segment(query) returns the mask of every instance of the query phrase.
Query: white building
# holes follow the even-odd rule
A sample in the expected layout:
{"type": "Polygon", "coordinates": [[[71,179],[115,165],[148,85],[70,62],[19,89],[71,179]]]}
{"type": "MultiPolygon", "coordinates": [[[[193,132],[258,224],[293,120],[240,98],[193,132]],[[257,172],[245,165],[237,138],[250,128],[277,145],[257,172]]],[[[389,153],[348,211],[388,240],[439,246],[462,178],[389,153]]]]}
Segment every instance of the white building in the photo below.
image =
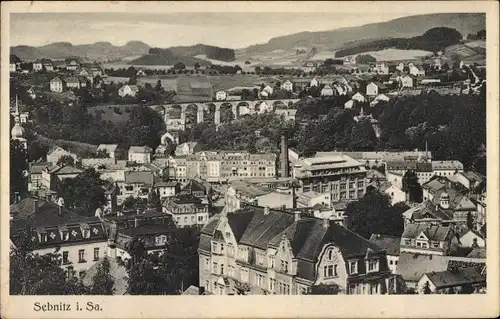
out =
{"type": "Polygon", "coordinates": [[[128,160],[132,162],[140,163],[142,164],[151,162],[151,156],[152,150],[150,147],[146,146],[132,146],[129,148],[128,155],[128,160]]]}
{"type": "Polygon", "coordinates": [[[227,98],[227,93],[224,91],[220,91],[216,92],[216,100],[219,101],[226,100],[227,98]]]}
{"type": "Polygon", "coordinates": [[[118,95],[121,97],[129,96],[134,97],[136,96],[139,90],[137,85],[130,85],[126,84],[128,85],[123,85],[118,91],[118,95]]]}
{"type": "Polygon", "coordinates": [[[292,92],[293,90],[293,83],[290,81],[289,80],[285,81],[281,86],[281,89],[287,91],[292,92]]]}
{"type": "Polygon", "coordinates": [[[333,96],[334,93],[332,88],[328,85],[324,85],[326,86],[321,90],[321,96],[333,96]]]}
{"type": "Polygon", "coordinates": [[[64,91],[64,84],[62,80],[58,77],[54,77],[50,82],[50,89],[52,92],[61,93],[64,91]]]}

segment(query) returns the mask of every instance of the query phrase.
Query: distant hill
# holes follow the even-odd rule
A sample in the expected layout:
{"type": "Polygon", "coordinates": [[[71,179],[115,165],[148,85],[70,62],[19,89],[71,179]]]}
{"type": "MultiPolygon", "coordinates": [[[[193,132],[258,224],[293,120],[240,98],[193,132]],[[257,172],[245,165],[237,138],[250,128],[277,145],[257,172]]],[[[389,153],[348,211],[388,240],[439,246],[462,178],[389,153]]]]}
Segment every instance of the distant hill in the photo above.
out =
{"type": "Polygon", "coordinates": [[[140,57],[136,59],[130,61],[126,64],[133,65],[173,65],[180,62],[187,66],[193,66],[197,63],[206,66],[212,64],[208,61],[207,61],[189,56],[180,55],[176,54],[170,49],[151,48],[147,54],[140,57]]]}
{"type": "Polygon", "coordinates": [[[357,46],[350,43],[348,48],[337,50],[334,57],[341,57],[372,51],[378,51],[390,48],[405,50],[420,50],[432,52],[444,51],[446,47],[459,44],[464,36],[454,29],[443,27],[437,27],[426,31],[423,35],[409,38],[396,38],[366,41],[357,45],[357,46]]]}
{"type": "Polygon", "coordinates": [[[211,65],[211,62],[194,57],[202,55],[209,59],[223,61],[227,62],[235,60],[235,53],[233,49],[222,48],[214,46],[210,46],[201,44],[198,44],[193,46],[173,47],[167,49],[151,48],[147,54],[137,59],[128,62],[128,64],[151,65],[173,65],[178,62],[181,62],[188,66],[193,66],[197,63],[200,65],[211,65]]]}
{"type": "Polygon", "coordinates": [[[18,56],[21,60],[30,61],[44,58],[57,59],[63,59],[69,57],[78,57],[87,60],[94,61],[92,60],[103,61],[118,60],[126,57],[135,55],[136,56],[146,54],[150,48],[148,45],[140,41],[131,41],[123,46],[115,46],[108,42],[98,42],[93,44],[73,45],[67,42],[58,42],[39,47],[25,46],[17,46],[11,47],[11,54],[18,56]]]}
{"type": "Polygon", "coordinates": [[[353,27],[321,32],[303,32],[290,35],[273,38],[265,44],[256,45],[246,48],[247,53],[269,52],[277,49],[288,50],[293,50],[299,47],[306,47],[310,48],[315,47],[319,49],[338,49],[347,43],[361,39],[402,38],[407,38],[421,35],[426,31],[432,28],[439,27],[446,27],[455,29],[465,36],[470,33],[475,33],[480,30],[485,28],[485,13],[438,13],[436,14],[419,15],[400,18],[386,22],[369,24],[358,27],[353,27]]]}

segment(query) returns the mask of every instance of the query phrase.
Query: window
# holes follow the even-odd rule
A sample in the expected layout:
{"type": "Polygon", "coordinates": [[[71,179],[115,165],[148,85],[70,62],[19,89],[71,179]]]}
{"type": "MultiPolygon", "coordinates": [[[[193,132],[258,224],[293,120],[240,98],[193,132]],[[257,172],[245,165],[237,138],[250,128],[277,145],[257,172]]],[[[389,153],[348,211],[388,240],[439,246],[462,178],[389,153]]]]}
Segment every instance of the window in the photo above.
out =
{"type": "Polygon", "coordinates": [[[184,223],[187,223],[188,219],[187,217],[184,217],[184,223]]]}
{"type": "Polygon", "coordinates": [[[258,256],[256,256],[257,258],[257,264],[259,265],[263,265],[264,263],[264,255],[260,253],[255,254],[258,256]]]}
{"type": "Polygon", "coordinates": [[[205,268],[208,269],[210,265],[210,259],[209,258],[205,258],[205,268]]]}
{"type": "Polygon", "coordinates": [[[332,277],[336,277],[337,275],[337,265],[326,265],[328,266],[324,266],[323,271],[323,276],[327,278],[332,277]]]}
{"type": "Polygon", "coordinates": [[[244,268],[242,268],[241,271],[241,281],[247,283],[248,283],[249,279],[249,273],[248,269],[244,268]]]}
{"type": "Polygon", "coordinates": [[[356,274],[358,272],[357,267],[357,261],[353,261],[349,262],[349,270],[350,274],[356,274]]]}
{"type": "Polygon", "coordinates": [[[260,274],[256,274],[256,285],[259,287],[264,288],[266,287],[265,282],[265,276],[260,274]]]}
{"type": "Polygon", "coordinates": [[[208,291],[212,290],[210,288],[210,284],[209,280],[206,280],[205,285],[205,287],[207,290],[208,291]]]}
{"type": "Polygon", "coordinates": [[[69,231],[62,231],[62,236],[63,240],[68,241],[69,239],[69,231]]]}
{"type": "Polygon", "coordinates": [[[100,260],[99,259],[99,248],[94,248],[94,259],[93,257],[94,261],[100,260]]]}
{"type": "Polygon", "coordinates": [[[69,266],[67,269],[67,272],[68,278],[72,278],[74,275],[74,268],[73,266],[69,266]]]}
{"type": "Polygon", "coordinates": [[[391,259],[389,262],[390,265],[393,265],[393,261],[391,259]]]}
{"type": "Polygon", "coordinates": [[[378,271],[378,261],[376,260],[369,260],[368,263],[368,272],[378,271]]]}
{"type": "Polygon", "coordinates": [[[440,247],[439,242],[433,242],[432,245],[433,248],[439,248],[440,247]]]}
{"type": "Polygon", "coordinates": [[[269,266],[270,268],[274,268],[275,266],[275,256],[273,255],[269,255],[269,266]]]}
{"type": "Polygon", "coordinates": [[[220,268],[220,274],[223,275],[224,275],[224,264],[221,263],[220,268]]]}
{"type": "Polygon", "coordinates": [[[80,249],[78,254],[79,256],[79,263],[81,263],[86,262],[84,256],[85,258],[85,251],[84,249],[80,249]]]}
{"type": "Polygon", "coordinates": [[[411,240],[407,239],[405,239],[404,242],[404,244],[409,246],[410,244],[411,246],[411,240]]]}
{"type": "Polygon", "coordinates": [[[220,246],[220,253],[223,254],[224,252],[224,244],[221,243],[220,246]]]}
{"type": "Polygon", "coordinates": [[[231,236],[230,232],[226,232],[225,235],[228,240],[229,238],[230,240],[231,236]]]}
{"type": "Polygon", "coordinates": [[[203,220],[203,216],[198,216],[198,222],[202,222],[203,220]]]}
{"type": "Polygon", "coordinates": [[[218,253],[218,243],[214,242],[212,242],[212,252],[214,253],[218,253]]]}
{"type": "Polygon", "coordinates": [[[167,241],[167,239],[166,235],[160,235],[155,238],[155,242],[156,246],[158,246],[165,245],[167,241]]]}
{"type": "Polygon", "coordinates": [[[88,229],[84,229],[82,233],[83,237],[86,238],[90,238],[90,230],[88,229]]]}
{"type": "Polygon", "coordinates": [[[64,251],[62,256],[63,258],[63,264],[65,264],[69,263],[68,258],[69,251],[68,253],[68,251],[64,251]]]}
{"type": "Polygon", "coordinates": [[[212,272],[215,274],[219,273],[217,272],[218,268],[218,264],[217,262],[213,262],[213,263],[212,267],[213,265],[212,272]]]}
{"type": "Polygon", "coordinates": [[[234,256],[234,247],[232,243],[228,243],[227,247],[228,255],[230,256],[234,256]]]}
{"type": "Polygon", "coordinates": [[[235,266],[229,265],[228,268],[228,274],[230,277],[234,277],[235,276],[234,267],[235,266]]]}
{"type": "Polygon", "coordinates": [[[272,292],[276,291],[275,290],[276,284],[276,279],[274,278],[270,278],[269,286],[269,290],[272,292]]]}
{"type": "Polygon", "coordinates": [[[283,261],[282,259],[281,264],[281,271],[287,273],[288,271],[288,261],[283,261]]]}

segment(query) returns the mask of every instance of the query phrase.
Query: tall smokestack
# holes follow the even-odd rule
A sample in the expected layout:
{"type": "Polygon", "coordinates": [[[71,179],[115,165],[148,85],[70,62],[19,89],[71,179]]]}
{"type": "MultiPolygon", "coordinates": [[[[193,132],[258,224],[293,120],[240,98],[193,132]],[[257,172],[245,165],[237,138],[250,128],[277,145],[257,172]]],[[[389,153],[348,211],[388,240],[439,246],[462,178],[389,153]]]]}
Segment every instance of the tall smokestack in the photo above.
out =
{"type": "Polygon", "coordinates": [[[280,158],[281,162],[281,177],[289,177],[289,166],[288,145],[288,132],[286,129],[282,129],[281,132],[281,154],[280,158]]]}

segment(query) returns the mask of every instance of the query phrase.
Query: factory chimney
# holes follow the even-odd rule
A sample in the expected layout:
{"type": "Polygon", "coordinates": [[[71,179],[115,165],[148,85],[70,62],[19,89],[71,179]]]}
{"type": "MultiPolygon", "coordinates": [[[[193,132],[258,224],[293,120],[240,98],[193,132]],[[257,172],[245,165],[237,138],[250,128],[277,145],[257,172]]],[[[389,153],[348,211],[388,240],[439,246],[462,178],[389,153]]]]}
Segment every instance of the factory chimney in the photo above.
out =
{"type": "Polygon", "coordinates": [[[288,145],[288,132],[286,129],[282,129],[281,132],[281,151],[280,158],[281,164],[280,162],[281,172],[281,177],[289,177],[289,166],[288,145]]]}

